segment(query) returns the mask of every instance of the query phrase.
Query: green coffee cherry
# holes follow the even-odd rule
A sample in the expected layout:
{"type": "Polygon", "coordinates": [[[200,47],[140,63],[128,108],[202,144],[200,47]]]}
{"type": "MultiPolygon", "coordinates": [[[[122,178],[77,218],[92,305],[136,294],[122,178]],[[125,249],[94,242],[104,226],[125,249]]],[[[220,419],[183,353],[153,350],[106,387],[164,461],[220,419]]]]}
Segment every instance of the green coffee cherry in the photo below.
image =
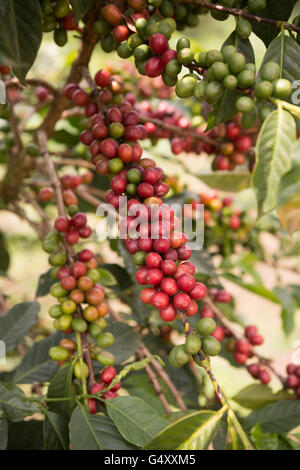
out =
{"type": "Polygon", "coordinates": [[[145,264],[145,258],[147,254],[145,251],[139,251],[134,254],[133,259],[134,263],[138,266],[141,266],[145,264]]]}
{"type": "Polygon", "coordinates": [[[190,48],[190,41],[189,39],[185,37],[181,37],[177,42],[176,47],[177,51],[184,48],[190,48]]]}
{"type": "Polygon", "coordinates": [[[221,95],[222,96],[224,92],[224,88],[222,84],[220,82],[216,81],[212,81],[207,85],[206,90],[206,97],[208,102],[211,103],[215,103],[221,95]]]}
{"type": "Polygon", "coordinates": [[[194,60],[197,66],[203,67],[206,66],[206,51],[201,51],[203,52],[199,52],[195,54],[194,55],[194,60]]]}
{"type": "Polygon", "coordinates": [[[255,64],[251,63],[246,63],[245,68],[245,70],[249,70],[253,72],[255,75],[256,73],[256,68],[255,64]]]}
{"type": "Polygon", "coordinates": [[[272,62],[268,62],[263,66],[261,74],[261,78],[262,80],[266,80],[271,82],[279,78],[280,74],[280,67],[276,62],[270,61],[272,62]]]}
{"type": "Polygon", "coordinates": [[[95,338],[101,334],[102,330],[100,326],[97,322],[93,322],[89,324],[88,331],[91,337],[95,338]]]}
{"type": "Polygon", "coordinates": [[[177,56],[177,60],[180,64],[184,65],[188,65],[189,64],[193,61],[194,57],[192,50],[189,48],[183,48],[179,50],[177,56]]]}
{"type": "Polygon", "coordinates": [[[61,282],[56,282],[58,283],[54,283],[50,288],[50,293],[52,296],[57,298],[65,296],[68,294],[68,291],[64,289],[63,288],[60,283],[61,282]]]}
{"type": "Polygon", "coordinates": [[[87,271],[86,275],[91,279],[92,279],[93,282],[96,283],[99,281],[101,276],[100,275],[99,271],[96,269],[91,269],[87,271]]]}
{"type": "Polygon", "coordinates": [[[55,16],[58,18],[62,18],[67,15],[70,11],[70,8],[68,0],[59,0],[56,4],[54,10],[55,16]]]}
{"type": "Polygon", "coordinates": [[[206,318],[201,318],[197,323],[196,327],[197,331],[200,335],[209,335],[214,332],[214,331],[216,327],[216,323],[212,318],[208,318],[204,317],[206,318]]]}
{"type": "Polygon", "coordinates": [[[217,62],[223,62],[224,58],[223,57],[223,53],[218,50],[210,50],[206,52],[206,66],[209,67],[214,63],[217,62]]]}
{"type": "Polygon", "coordinates": [[[238,83],[241,88],[247,88],[251,87],[254,83],[255,81],[255,74],[253,71],[247,70],[243,70],[243,71],[239,73],[237,79],[238,79],[238,83]]]}
{"type": "Polygon", "coordinates": [[[163,0],[159,7],[159,11],[163,17],[172,17],[174,14],[174,8],[172,4],[169,0],[163,0]]]}
{"type": "Polygon", "coordinates": [[[246,61],[244,55],[240,53],[236,52],[229,58],[229,62],[228,62],[230,70],[233,74],[237,74],[241,72],[244,68],[246,64],[246,61]]]}
{"type": "Polygon", "coordinates": [[[198,82],[194,88],[193,94],[196,99],[200,101],[204,100],[206,93],[207,80],[203,80],[200,82],[198,82]]]}
{"type": "Polygon", "coordinates": [[[176,76],[172,76],[167,74],[165,70],[162,74],[162,79],[165,85],[171,87],[175,86],[178,80],[177,78],[177,74],[176,76]]]}
{"type": "Polygon", "coordinates": [[[94,24],[94,29],[97,34],[101,36],[108,34],[110,31],[110,26],[106,21],[101,19],[101,20],[96,21],[94,24]]]}
{"type": "Polygon", "coordinates": [[[212,17],[218,21],[225,21],[229,16],[229,14],[223,11],[215,10],[211,10],[210,13],[212,17]]]}
{"type": "Polygon", "coordinates": [[[195,86],[197,83],[197,79],[191,76],[187,76],[182,78],[182,79],[178,81],[175,87],[175,92],[178,97],[183,98],[187,98],[192,97],[195,86]]]}
{"type": "Polygon", "coordinates": [[[169,355],[169,362],[175,367],[181,367],[183,366],[189,361],[190,357],[189,353],[185,350],[185,345],[179,345],[174,347],[171,351],[169,355]]]}
{"type": "Polygon", "coordinates": [[[218,62],[213,63],[213,64],[210,69],[213,73],[215,79],[219,81],[223,81],[226,76],[229,75],[229,70],[228,65],[218,61],[218,62]]]}
{"type": "Polygon", "coordinates": [[[138,184],[141,180],[141,174],[139,170],[133,168],[128,171],[126,177],[127,175],[127,180],[131,183],[138,184]]]}
{"type": "Polygon", "coordinates": [[[165,70],[168,75],[171,76],[177,76],[181,71],[182,67],[177,60],[171,60],[167,65],[165,70]]]}
{"type": "Polygon", "coordinates": [[[252,31],[252,27],[250,22],[246,19],[240,17],[239,19],[238,17],[236,31],[237,35],[243,39],[247,39],[250,35],[252,31]]]}
{"type": "Polygon", "coordinates": [[[61,307],[63,314],[70,315],[71,315],[76,311],[77,307],[76,303],[73,300],[69,299],[70,300],[66,300],[62,303],[61,307]]]}
{"type": "Polygon", "coordinates": [[[104,333],[101,333],[101,334],[97,336],[97,343],[99,347],[106,348],[112,346],[112,345],[114,342],[114,337],[112,333],[108,332],[104,333]]]}
{"type": "Polygon", "coordinates": [[[147,20],[144,18],[140,18],[136,20],[135,25],[137,31],[141,36],[145,36],[146,32],[146,27],[147,29],[148,24],[147,20]]]}
{"type": "Polygon", "coordinates": [[[243,114],[241,121],[241,126],[242,124],[243,129],[249,129],[253,128],[256,123],[257,118],[257,114],[255,108],[253,111],[249,113],[243,114]]]}
{"type": "Polygon", "coordinates": [[[244,114],[245,113],[250,113],[254,110],[255,106],[255,104],[252,98],[245,96],[238,98],[236,102],[236,109],[240,112],[244,114]]]}
{"type": "Polygon", "coordinates": [[[116,50],[119,57],[124,58],[124,59],[129,58],[132,54],[132,50],[128,45],[127,41],[125,41],[118,45],[118,46],[116,50]]]}
{"type": "Polygon", "coordinates": [[[67,42],[68,40],[68,36],[66,30],[63,28],[57,28],[59,29],[55,29],[53,36],[55,42],[59,47],[63,47],[67,42]]]}
{"type": "MultiPolygon", "coordinates": [[[[122,170],[124,165],[122,160],[119,158],[114,158],[109,161],[108,165],[110,172],[114,173],[118,173],[122,170]]],[[[114,124],[116,124],[115,122],[114,124]]]]}
{"type": "Polygon", "coordinates": [[[133,50],[137,47],[143,44],[143,40],[139,34],[133,34],[128,38],[127,42],[130,49],[133,50]]]}
{"type": "Polygon", "coordinates": [[[71,327],[73,317],[70,315],[62,315],[62,316],[54,321],[54,326],[59,330],[66,330],[71,327]]]}
{"type": "Polygon", "coordinates": [[[133,195],[136,194],[137,186],[135,184],[131,183],[129,183],[126,187],[126,191],[129,195],[133,195]]]}
{"type": "Polygon", "coordinates": [[[79,207],[76,205],[72,205],[68,207],[67,212],[68,210],[68,215],[72,217],[74,215],[78,212],[79,212],[79,207]]]}
{"type": "Polygon", "coordinates": [[[81,333],[87,330],[88,326],[87,322],[84,320],[80,318],[74,318],[72,322],[72,327],[76,333],[81,333]]]}
{"type": "Polygon", "coordinates": [[[51,280],[55,280],[53,281],[57,280],[57,273],[59,269],[59,267],[53,267],[50,271],[50,276],[51,280]]]}
{"type": "Polygon", "coordinates": [[[223,56],[224,62],[227,63],[228,63],[230,59],[237,51],[235,46],[231,45],[227,45],[223,47],[221,51],[223,56]]]}
{"type": "Polygon", "coordinates": [[[263,100],[269,98],[272,94],[273,90],[273,86],[271,82],[265,80],[258,83],[255,88],[255,97],[261,100],[263,100]]]}
{"type": "Polygon", "coordinates": [[[62,251],[56,252],[52,252],[49,257],[48,260],[49,264],[52,266],[60,267],[65,265],[67,260],[67,257],[66,252],[61,250],[62,251]]]}
{"type": "Polygon", "coordinates": [[[230,74],[225,77],[223,81],[223,85],[226,89],[233,90],[238,86],[238,82],[237,78],[233,75],[230,74]]]}
{"type": "Polygon", "coordinates": [[[104,366],[110,366],[114,364],[115,360],[115,359],[114,355],[108,352],[104,352],[104,351],[96,355],[96,358],[97,362],[98,362],[104,366]]]}
{"type": "Polygon", "coordinates": [[[205,355],[212,356],[218,355],[220,353],[221,349],[221,345],[219,341],[217,340],[212,336],[205,336],[202,340],[202,351],[203,351],[205,355]]]}
{"type": "Polygon", "coordinates": [[[151,50],[149,46],[145,44],[142,44],[140,45],[134,49],[134,56],[136,60],[141,61],[145,60],[149,58],[151,54],[151,50]]]}
{"type": "Polygon", "coordinates": [[[290,81],[286,79],[279,79],[273,82],[273,96],[277,97],[278,98],[287,98],[292,92],[292,85],[290,81]]]}
{"type": "Polygon", "coordinates": [[[259,108],[258,115],[261,122],[263,122],[269,115],[274,109],[270,103],[265,103],[264,105],[259,108]]]}
{"type": "Polygon", "coordinates": [[[248,7],[251,12],[256,12],[262,10],[266,8],[266,0],[248,0],[248,7]]]}
{"type": "Polygon", "coordinates": [[[186,351],[190,354],[194,355],[198,353],[200,351],[201,345],[201,341],[200,337],[196,334],[192,334],[187,337],[185,344],[186,351]]]}
{"type": "Polygon", "coordinates": [[[48,312],[51,317],[52,318],[56,319],[61,317],[63,314],[60,304],[55,304],[57,305],[54,305],[49,308],[49,312],[48,312]]]}
{"type": "Polygon", "coordinates": [[[53,346],[55,347],[51,347],[49,351],[49,356],[56,361],[64,361],[69,358],[69,353],[67,349],[63,347],[57,346],[53,346]]]}
{"type": "Polygon", "coordinates": [[[112,34],[108,34],[103,37],[102,37],[100,41],[101,47],[104,52],[109,53],[115,50],[117,46],[117,44],[112,34]]]}
{"type": "Polygon", "coordinates": [[[75,363],[73,371],[76,378],[80,379],[84,378],[82,377],[82,373],[84,377],[87,378],[89,374],[89,370],[87,365],[84,361],[81,368],[81,365],[79,361],[75,363]]]}

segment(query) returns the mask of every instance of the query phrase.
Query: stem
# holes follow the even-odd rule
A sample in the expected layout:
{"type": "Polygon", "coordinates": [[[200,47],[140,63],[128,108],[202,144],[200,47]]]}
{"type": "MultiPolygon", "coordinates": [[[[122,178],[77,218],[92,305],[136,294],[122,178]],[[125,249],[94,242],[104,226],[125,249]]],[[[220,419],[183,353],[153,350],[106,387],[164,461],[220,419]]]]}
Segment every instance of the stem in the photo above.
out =
{"type": "Polygon", "coordinates": [[[222,11],[221,12],[227,13],[236,17],[241,17],[255,22],[268,24],[278,28],[283,28],[287,30],[294,31],[298,33],[300,32],[300,27],[294,25],[289,23],[284,22],[274,19],[261,17],[257,15],[249,13],[243,10],[235,8],[231,8],[221,5],[203,1],[201,0],[182,0],[183,3],[195,3],[210,10],[222,11]]]}
{"type": "MultiPolygon", "coordinates": [[[[209,378],[212,384],[216,394],[219,400],[223,406],[227,406],[229,415],[242,442],[247,450],[254,450],[252,445],[248,439],[247,435],[246,435],[233,411],[225,394],[221,387],[218,383],[211,369],[209,361],[201,349],[197,355],[201,361],[201,365],[205,371],[209,378]]],[[[186,337],[192,334],[192,330],[186,316],[184,312],[178,311],[183,324],[186,337]]]]}
{"type": "MultiPolygon", "coordinates": [[[[78,354],[81,371],[81,379],[83,394],[86,395],[88,394],[87,387],[86,379],[84,373],[83,353],[81,339],[80,333],[76,333],[77,346],[78,350],[78,354]]],[[[88,403],[86,398],[84,401],[86,406],[88,406],[88,403]]]]}

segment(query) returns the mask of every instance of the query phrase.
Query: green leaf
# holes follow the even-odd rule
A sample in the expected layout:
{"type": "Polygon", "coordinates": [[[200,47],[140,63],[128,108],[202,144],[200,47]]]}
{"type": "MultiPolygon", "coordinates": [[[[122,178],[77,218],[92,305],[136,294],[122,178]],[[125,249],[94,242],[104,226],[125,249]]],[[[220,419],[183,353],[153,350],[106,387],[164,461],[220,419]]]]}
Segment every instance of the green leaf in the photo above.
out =
{"type": "Polygon", "coordinates": [[[18,421],[22,420],[27,416],[31,415],[39,410],[35,403],[28,401],[26,396],[18,387],[13,384],[6,383],[0,382],[0,404],[1,416],[6,418],[11,421],[18,421]]]}
{"type": "Polygon", "coordinates": [[[238,392],[232,399],[243,407],[248,408],[253,410],[262,407],[266,405],[286,398],[287,399],[289,395],[287,391],[281,391],[275,394],[272,391],[270,387],[260,384],[252,384],[247,386],[238,392]]]}
{"type": "Polygon", "coordinates": [[[144,401],[137,397],[125,396],[121,396],[107,401],[106,408],[109,415],[115,424],[121,434],[128,442],[141,447],[154,437],[158,433],[169,424],[167,420],[161,417],[144,401]]]}
{"type": "Polygon", "coordinates": [[[293,82],[300,79],[300,63],[299,65],[300,48],[299,44],[291,37],[283,33],[275,39],[271,43],[266,52],[261,66],[258,75],[260,77],[262,69],[266,62],[274,61],[280,66],[281,70],[281,78],[285,78],[293,82]]]}
{"type": "Polygon", "coordinates": [[[94,3],[94,0],[70,0],[71,5],[73,10],[75,22],[77,23],[82,17],[86,15],[86,14],[94,3]]]}
{"type": "Polygon", "coordinates": [[[38,318],[38,313],[40,309],[40,306],[38,302],[25,302],[17,304],[13,307],[4,315],[0,316],[0,330],[1,334],[0,339],[5,342],[6,351],[9,351],[15,348],[30,329],[36,322],[38,318]]]}
{"type": "Polygon", "coordinates": [[[223,95],[214,106],[214,109],[210,113],[208,117],[208,123],[206,128],[206,132],[210,130],[214,127],[221,123],[226,122],[233,118],[237,114],[236,105],[235,107],[236,100],[238,96],[238,92],[234,90],[230,90],[226,89],[223,95]]]}
{"type": "MultiPolygon", "coordinates": [[[[284,175],[280,183],[277,198],[277,204],[278,208],[277,211],[279,219],[284,228],[290,235],[300,230],[300,167],[293,167],[288,173],[284,175]]],[[[300,154],[300,140],[297,144],[300,154]]]]}
{"type": "MultiPolygon", "coordinates": [[[[65,363],[60,366],[58,370],[52,378],[50,382],[47,394],[48,398],[70,398],[75,396],[73,382],[73,363],[65,363]]],[[[49,409],[54,412],[66,418],[70,417],[72,410],[74,406],[75,400],[65,400],[58,402],[49,402],[49,409]]]]}
{"type": "Polygon", "coordinates": [[[222,273],[221,276],[245,289],[269,300],[275,303],[280,303],[279,299],[277,297],[274,293],[263,286],[263,285],[251,283],[248,283],[242,280],[241,278],[234,275],[230,273],[222,273]]]}
{"type": "Polygon", "coordinates": [[[32,419],[28,421],[22,421],[14,423],[9,421],[8,426],[8,441],[7,450],[43,450],[43,421],[32,419]]]}
{"type": "Polygon", "coordinates": [[[98,268],[98,271],[100,275],[100,280],[101,284],[108,287],[109,286],[113,286],[117,284],[116,278],[112,275],[110,271],[106,269],[101,267],[102,268],[98,268]]]}
{"type": "Polygon", "coordinates": [[[44,438],[44,450],[67,450],[69,441],[68,425],[68,421],[61,416],[46,409],[44,409],[45,417],[43,430],[44,438]]]}
{"type": "Polygon", "coordinates": [[[105,350],[112,353],[115,357],[116,363],[122,363],[131,356],[135,354],[140,342],[138,334],[135,332],[134,328],[126,324],[122,323],[112,323],[107,326],[107,331],[111,332],[114,336],[115,340],[113,345],[105,350]]]}
{"type": "Polygon", "coordinates": [[[270,433],[284,433],[288,432],[299,425],[300,419],[300,403],[298,400],[294,401],[288,400],[280,400],[275,403],[269,404],[252,412],[244,421],[244,426],[249,430],[257,424],[260,424],[262,431],[270,433]]]}
{"type": "Polygon", "coordinates": [[[282,309],[281,313],[282,323],[283,329],[286,334],[290,334],[293,330],[295,325],[294,324],[294,318],[296,311],[299,307],[296,300],[294,298],[292,292],[289,292],[288,286],[284,289],[279,287],[275,287],[274,292],[280,301],[282,305],[282,309]]]}
{"type": "Polygon", "coordinates": [[[249,187],[251,183],[251,174],[246,172],[235,173],[231,172],[212,172],[210,173],[206,173],[196,174],[195,176],[209,186],[213,188],[217,189],[221,191],[225,191],[238,192],[244,189],[249,187]]]}
{"type": "Polygon", "coordinates": [[[117,282],[119,286],[122,290],[126,289],[132,286],[134,284],[133,283],[128,273],[124,268],[117,264],[101,264],[100,263],[99,268],[103,268],[111,273],[114,278],[117,282]]]}
{"type": "Polygon", "coordinates": [[[253,48],[251,43],[249,39],[243,39],[239,37],[237,33],[233,31],[223,44],[222,47],[229,45],[232,45],[236,47],[238,52],[242,53],[245,57],[247,63],[255,63],[255,57],[253,48]]]}
{"type": "Polygon", "coordinates": [[[278,438],[277,434],[275,434],[263,433],[259,425],[256,425],[251,431],[251,438],[254,443],[257,450],[277,450],[278,446],[278,438]]]}
{"type": "Polygon", "coordinates": [[[277,197],[277,193],[282,176],[290,170],[291,164],[290,153],[296,139],[296,126],[295,121],[291,114],[281,108],[272,112],[264,122],[259,134],[256,146],[256,163],[253,175],[253,184],[256,194],[259,217],[272,210],[276,207],[277,197]]]}
{"type": "Polygon", "coordinates": [[[28,383],[42,383],[48,381],[56,371],[58,367],[56,362],[49,357],[49,349],[53,346],[57,345],[63,337],[63,335],[60,331],[51,335],[44,340],[36,342],[32,348],[25,355],[20,365],[16,368],[16,373],[13,379],[14,383],[19,383],[23,384],[28,383]]]}
{"type": "Polygon", "coordinates": [[[7,448],[8,432],[8,423],[6,419],[2,418],[0,420],[0,450],[4,450],[7,448]]]}
{"type": "Polygon", "coordinates": [[[211,258],[209,254],[203,250],[197,250],[199,251],[193,250],[191,258],[191,262],[195,265],[197,272],[197,273],[212,277],[216,277],[216,272],[211,258]]]}
{"type": "Polygon", "coordinates": [[[83,405],[79,404],[72,414],[70,425],[70,441],[72,450],[132,450],[136,448],[124,440],[111,420],[102,414],[90,415],[83,405]]]}
{"type": "Polygon", "coordinates": [[[45,296],[45,295],[49,294],[50,288],[55,281],[50,276],[50,271],[52,270],[48,270],[48,271],[40,276],[38,285],[37,290],[35,296],[36,298],[45,296]]]}
{"type": "Polygon", "coordinates": [[[201,411],[190,414],[172,423],[158,434],[154,439],[147,444],[144,448],[148,450],[202,450],[207,449],[210,443],[214,438],[217,432],[226,409],[223,408],[217,412],[211,411],[201,411]]]}
{"type": "Polygon", "coordinates": [[[34,61],[40,45],[42,37],[41,12],[38,0],[7,0],[0,3],[0,63],[5,64],[12,65],[14,73],[24,84],[26,75],[34,61]]]}

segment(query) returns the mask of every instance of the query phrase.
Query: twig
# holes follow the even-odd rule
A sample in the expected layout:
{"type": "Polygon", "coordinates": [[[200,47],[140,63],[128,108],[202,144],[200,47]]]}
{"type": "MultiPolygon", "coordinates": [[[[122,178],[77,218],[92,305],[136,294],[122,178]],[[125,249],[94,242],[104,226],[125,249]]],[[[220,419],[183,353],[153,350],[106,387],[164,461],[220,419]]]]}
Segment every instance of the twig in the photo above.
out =
{"type": "Polygon", "coordinates": [[[87,161],[82,159],[62,158],[60,159],[55,159],[54,161],[54,165],[69,165],[78,166],[94,170],[95,168],[95,166],[91,163],[87,161]]]}
{"type": "Polygon", "coordinates": [[[195,3],[199,5],[207,8],[210,10],[214,10],[223,12],[237,17],[241,17],[255,22],[268,24],[280,29],[282,26],[284,29],[294,31],[298,33],[300,32],[300,27],[296,26],[292,24],[269,18],[261,17],[257,15],[252,14],[240,9],[227,7],[219,4],[215,4],[207,2],[200,0],[181,0],[185,3],[195,3]]]}
{"type": "MultiPolygon", "coordinates": [[[[151,368],[149,364],[145,366],[145,370],[150,380],[157,395],[161,402],[166,414],[170,414],[171,413],[171,409],[163,391],[160,385],[156,375],[151,368]]],[[[140,360],[144,359],[144,355],[141,351],[137,351],[137,356],[138,356],[140,360]]]]}

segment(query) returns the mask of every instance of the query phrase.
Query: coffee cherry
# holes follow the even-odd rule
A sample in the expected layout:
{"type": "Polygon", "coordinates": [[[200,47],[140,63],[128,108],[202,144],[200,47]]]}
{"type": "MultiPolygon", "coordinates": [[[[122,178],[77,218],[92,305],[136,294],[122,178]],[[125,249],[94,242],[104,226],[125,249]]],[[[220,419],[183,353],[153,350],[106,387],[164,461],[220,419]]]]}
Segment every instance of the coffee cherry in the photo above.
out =
{"type": "Polygon", "coordinates": [[[245,96],[238,98],[236,102],[236,109],[240,112],[244,114],[245,113],[249,113],[253,111],[255,107],[255,105],[254,101],[250,98],[246,96],[245,96]]]}
{"type": "Polygon", "coordinates": [[[56,361],[65,361],[69,356],[69,351],[64,347],[58,346],[54,346],[50,348],[49,352],[49,356],[56,361]]]}
{"type": "Polygon", "coordinates": [[[221,344],[214,337],[210,336],[204,336],[201,341],[202,343],[201,350],[202,348],[203,353],[209,356],[214,356],[219,354],[221,350],[221,344]]]}
{"type": "Polygon", "coordinates": [[[234,140],[235,149],[240,152],[246,152],[251,148],[252,144],[250,137],[246,136],[247,135],[243,135],[238,137],[234,140]]]}
{"type": "Polygon", "coordinates": [[[67,231],[65,235],[66,242],[71,245],[72,245],[76,244],[79,240],[79,232],[77,230],[73,229],[72,229],[68,231],[67,231]]]}
{"type": "Polygon", "coordinates": [[[136,265],[141,266],[145,264],[146,253],[142,251],[139,251],[134,254],[133,260],[136,265]]]}
{"type": "Polygon", "coordinates": [[[186,350],[184,345],[179,345],[174,347],[171,351],[169,355],[169,360],[171,365],[175,367],[181,367],[185,365],[190,359],[190,355],[189,354],[186,350]]]}
{"type": "Polygon", "coordinates": [[[164,292],[158,292],[154,294],[151,300],[152,305],[156,308],[159,309],[163,309],[167,307],[169,303],[169,296],[164,292]]]}
{"type": "Polygon", "coordinates": [[[268,98],[272,95],[273,90],[273,86],[271,82],[269,81],[263,80],[258,83],[255,88],[255,94],[256,98],[261,99],[259,100],[264,100],[268,98]]]}
{"type": "Polygon", "coordinates": [[[111,347],[114,342],[114,337],[112,333],[108,332],[105,333],[101,333],[98,337],[97,335],[97,342],[98,346],[105,348],[111,347]]]}
{"type": "MultiPolygon", "coordinates": [[[[211,307],[207,305],[206,305],[202,307],[199,312],[201,318],[214,318],[214,313],[211,307]]],[[[192,292],[189,294],[192,295],[192,292]]]]}
{"type": "Polygon", "coordinates": [[[275,62],[270,61],[272,62],[267,62],[262,68],[261,74],[261,78],[262,80],[266,80],[272,82],[280,77],[280,66],[275,62]]]}
{"type": "Polygon", "coordinates": [[[167,277],[161,281],[160,287],[164,293],[165,292],[168,296],[173,296],[177,291],[178,293],[178,289],[176,281],[173,278],[167,277]]]}
{"type": "Polygon", "coordinates": [[[258,334],[254,334],[249,337],[249,340],[252,345],[259,345],[263,344],[264,340],[262,336],[258,334]]]}
{"type": "Polygon", "coordinates": [[[212,336],[220,342],[222,342],[224,338],[225,334],[224,328],[218,325],[217,325],[215,330],[214,331],[211,335],[212,336]]]}
{"type": "Polygon", "coordinates": [[[178,288],[184,292],[189,292],[193,290],[196,282],[194,277],[190,274],[182,274],[177,280],[177,284],[178,288]]]}
{"type": "Polygon", "coordinates": [[[153,78],[158,76],[162,74],[164,66],[162,61],[161,58],[157,57],[151,57],[146,63],[145,68],[145,72],[147,76],[153,78]]]}
{"type": "Polygon", "coordinates": [[[69,229],[70,225],[70,222],[68,218],[64,216],[60,216],[56,218],[55,223],[55,229],[59,232],[65,232],[69,229]]]}
{"type": "Polygon", "coordinates": [[[188,353],[193,355],[197,354],[200,350],[201,346],[201,341],[200,337],[196,334],[192,334],[188,336],[185,343],[185,347],[188,353]]]}
{"type": "Polygon", "coordinates": [[[215,296],[215,299],[217,302],[226,303],[230,302],[232,298],[231,294],[226,291],[218,291],[215,296]]]}
{"type": "Polygon", "coordinates": [[[179,293],[175,295],[173,299],[173,303],[175,308],[181,310],[186,310],[189,306],[191,302],[191,298],[185,293],[179,293]]]}
{"type": "Polygon", "coordinates": [[[89,374],[89,370],[87,365],[84,361],[81,367],[81,363],[79,361],[75,363],[73,371],[76,378],[81,379],[83,378],[84,377],[87,378],[89,374]],[[81,376],[83,375],[83,377],[81,376]]]}
{"type": "Polygon", "coordinates": [[[39,101],[42,102],[47,100],[49,96],[49,92],[48,92],[47,88],[46,88],[42,86],[38,86],[36,89],[35,94],[39,101]]]}
{"type": "Polygon", "coordinates": [[[214,331],[216,327],[216,322],[211,318],[201,318],[197,323],[196,328],[198,333],[202,335],[209,335],[214,332],[214,331]]]}
{"type": "Polygon", "coordinates": [[[280,78],[282,79],[275,80],[273,83],[273,96],[283,99],[289,97],[292,92],[292,85],[290,81],[286,79],[280,78]]]}
{"type": "Polygon", "coordinates": [[[236,52],[234,54],[230,56],[228,63],[230,71],[234,74],[238,74],[239,73],[244,69],[246,62],[244,55],[240,53],[236,52]]]}
{"type": "Polygon", "coordinates": [[[151,300],[153,296],[156,292],[156,290],[152,288],[144,288],[140,293],[139,297],[142,302],[146,304],[151,304],[151,300]]]}
{"type": "Polygon", "coordinates": [[[174,261],[167,259],[163,261],[162,262],[160,268],[165,275],[170,276],[174,274],[176,272],[177,266],[174,261]]]}
{"type": "Polygon", "coordinates": [[[96,305],[100,303],[104,299],[105,295],[105,292],[103,288],[101,288],[101,289],[95,286],[86,292],[85,296],[88,303],[92,305],[96,305]]]}
{"type": "Polygon", "coordinates": [[[52,187],[45,187],[41,189],[39,193],[39,199],[44,202],[47,202],[53,199],[55,193],[52,187]]]}
{"type": "Polygon", "coordinates": [[[193,300],[191,300],[191,302],[189,306],[188,307],[185,312],[187,316],[194,316],[198,311],[198,307],[197,303],[193,300]]]}
{"type": "Polygon", "coordinates": [[[169,47],[167,38],[162,34],[158,33],[156,33],[151,36],[149,43],[152,50],[154,54],[158,55],[162,55],[168,48],[169,47]]]}
{"type": "Polygon", "coordinates": [[[197,81],[196,77],[188,76],[182,78],[182,79],[178,81],[175,87],[175,92],[178,97],[183,98],[188,98],[192,96],[197,81]]]}
{"type": "Polygon", "coordinates": [[[76,89],[72,94],[72,99],[77,106],[84,106],[88,103],[89,99],[89,94],[83,90],[81,89],[76,89]]]}
{"type": "Polygon", "coordinates": [[[248,354],[243,353],[236,351],[235,351],[233,355],[236,362],[241,365],[246,363],[246,362],[248,358],[248,354]]]}
{"type": "Polygon", "coordinates": [[[297,366],[295,364],[291,363],[292,364],[288,364],[286,370],[287,370],[287,374],[290,375],[295,373],[297,368],[297,366]]]}
{"type": "Polygon", "coordinates": [[[248,371],[253,378],[257,378],[259,377],[260,367],[258,363],[254,363],[250,365],[247,368],[248,371]]]}
{"type": "Polygon", "coordinates": [[[261,382],[265,385],[266,385],[271,381],[271,377],[268,371],[264,369],[261,369],[259,372],[259,378],[261,382]]]}
{"type": "Polygon", "coordinates": [[[150,268],[158,268],[161,266],[162,260],[161,256],[157,253],[153,252],[151,252],[146,255],[145,260],[146,265],[150,268]]]}
{"type": "Polygon", "coordinates": [[[262,10],[266,8],[266,0],[248,0],[248,7],[250,11],[255,12],[262,10]]]}
{"type": "Polygon", "coordinates": [[[240,353],[246,354],[248,355],[250,351],[251,348],[249,343],[247,341],[240,339],[242,340],[238,340],[235,345],[235,350],[240,353]]]}

